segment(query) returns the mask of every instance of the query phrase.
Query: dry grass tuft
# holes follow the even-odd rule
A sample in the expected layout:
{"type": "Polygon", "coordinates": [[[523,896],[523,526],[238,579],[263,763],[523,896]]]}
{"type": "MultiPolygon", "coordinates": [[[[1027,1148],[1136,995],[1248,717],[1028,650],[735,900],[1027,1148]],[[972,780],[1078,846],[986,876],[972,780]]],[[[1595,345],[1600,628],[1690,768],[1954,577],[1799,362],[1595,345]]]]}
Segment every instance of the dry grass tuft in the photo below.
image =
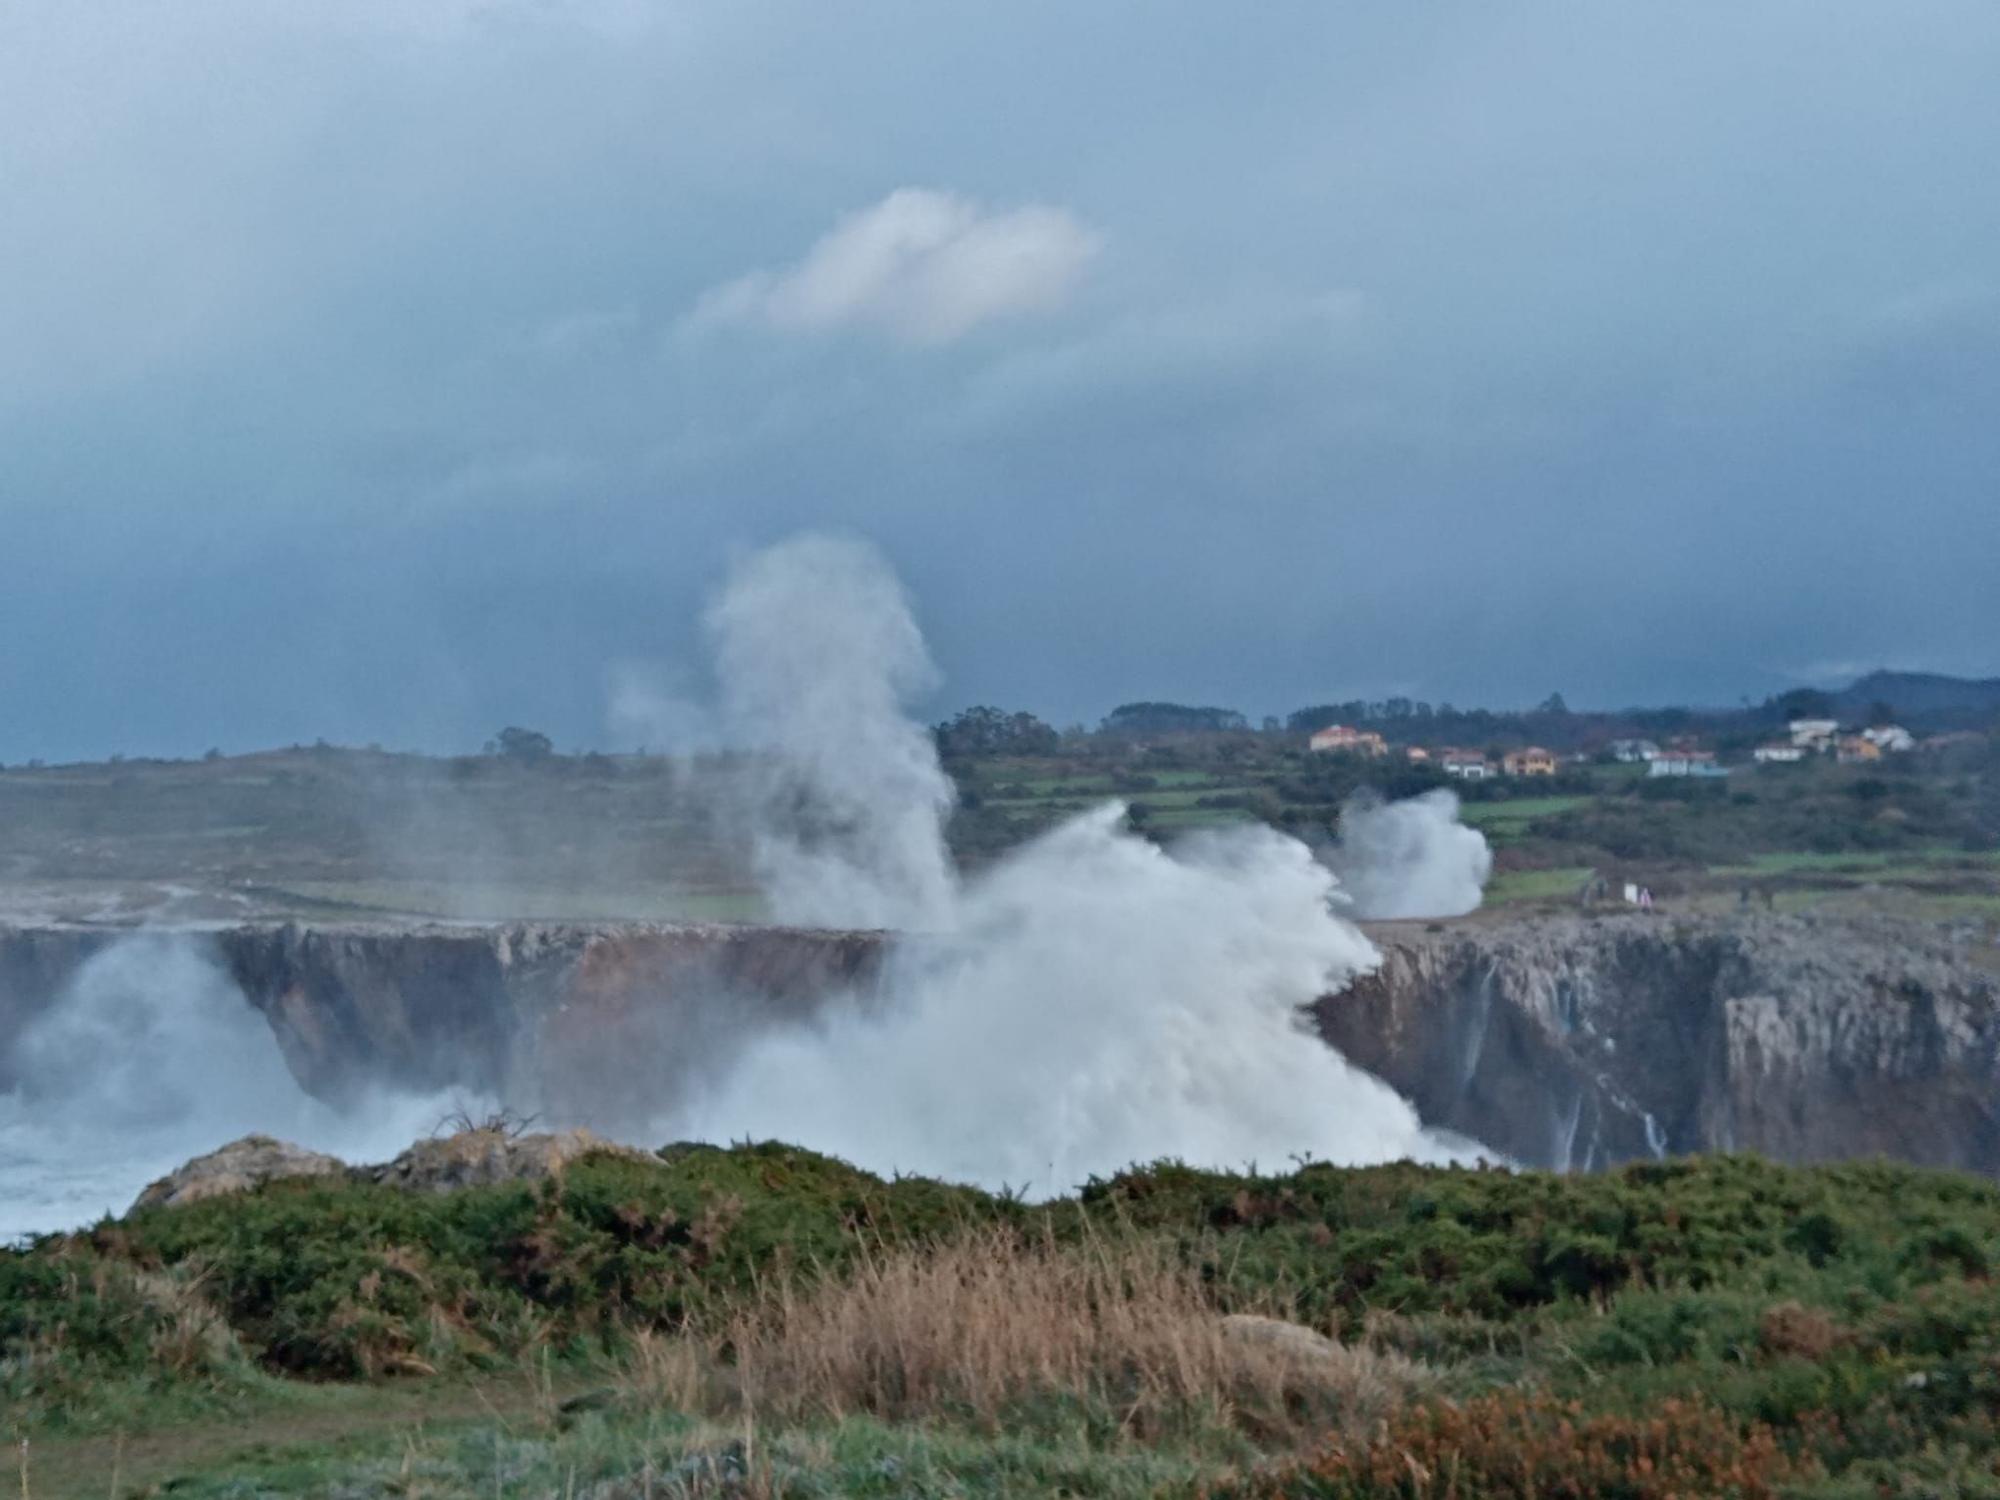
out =
{"type": "Polygon", "coordinates": [[[1208,1420],[1231,1423],[1267,1439],[1373,1427],[1423,1381],[1422,1368],[1399,1356],[1339,1345],[1302,1328],[1258,1317],[1222,1317],[1198,1275],[1156,1244],[1029,1244],[1000,1229],[939,1245],[870,1255],[845,1279],[775,1286],[720,1330],[713,1363],[689,1340],[655,1340],[640,1355],[648,1395],[676,1406],[753,1412],[761,1420],[837,1419],[860,1412],[890,1421],[947,1417],[998,1429],[1040,1401],[1077,1402],[1141,1439],[1208,1420]]]}
{"type": "Polygon", "coordinates": [[[1634,1500],[1680,1500],[1694,1496],[1733,1496],[1743,1500],[1769,1500],[1814,1471],[1785,1453],[1771,1427],[1744,1423],[1700,1399],[1667,1399],[1640,1417],[1595,1412],[1533,1392],[1508,1391],[1467,1401],[1414,1406],[1391,1419],[1372,1439],[1337,1438],[1308,1463],[1287,1465],[1204,1491],[1213,1500],[1282,1500],[1308,1495],[1330,1500],[1359,1500],[1363,1497],[1454,1497],[1458,1500],[1548,1500],[1552,1497],[1619,1496],[1634,1500]]]}
{"type": "Polygon", "coordinates": [[[1795,1301],[1787,1301],[1768,1307],[1760,1321],[1758,1343],[1763,1352],[1774,1358],[1799,1358],[1817,1362],[1824,1359],[1850,1338],[1824,1310],[1806,1307],[1795,1301]]]}

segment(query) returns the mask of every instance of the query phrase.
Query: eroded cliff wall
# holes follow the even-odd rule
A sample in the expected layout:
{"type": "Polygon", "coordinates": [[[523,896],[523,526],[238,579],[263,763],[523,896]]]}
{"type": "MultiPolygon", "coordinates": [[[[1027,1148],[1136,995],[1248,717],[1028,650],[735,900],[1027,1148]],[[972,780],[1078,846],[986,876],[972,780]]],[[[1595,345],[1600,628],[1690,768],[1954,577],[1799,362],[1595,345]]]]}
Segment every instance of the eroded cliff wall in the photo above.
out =
{"type": "MultiPolygon", "coordinates": [[[[566,1121],[608,1127],[648,1117],[691,1070],[722,1065],[730,1049],[763,1028],[801,1021],[832,993],[866,993],[884,949],[882,933],[708,925],[306,926],[262,924],[179,934],[208,958],[268,1020],[292,1074],[315,1097],[345,1103],[376,1087],[430,1093],[453,1089],[566,1121]]],[[[11,1082],[14,1040],[30,1019],[56,1002],[84,964],[127,934],[93,929],[0,929],[0,1088],[11,1082]]]]}
{"type": "MultiPolygon", "coordinates": [[[[1747,1148],[1793,1162],[1876,1154],[2000,1175],[2000,986],[1990,939],[1918,924],[1743,915],[1702,921],[1631,916],[1375,926],[1381,968],[1314,1009],[1325,1039],[1413,1100],[1426,1122],[1460,1131],[1523,1163],[1580,1169],[1670,1152],[1747,1148]]],[[[426,1092],[460,1088],[557,1121],[610,1129],[654,1118],[675,1092],[727,1067],[731,1051],[763,1028],[804,1023],[834,992],[867,996],[887,946],[884,933],[714,926],[307,927],[260,924],[187,935],[268,1019],[294,1076],[319,1098],[351,1100],[374,1084],[426,1092]]],[[[0,1090],[14,1086],[12,1043],[24,1024],[120,934],[97,929],[0,929],[0,1090]]]]}
{"type": "Polygon", "coordinates": [[[1797,1162],[1882,1154],[1910,1161],[2000,1173],[2000,987],[1991,940],[1976,931],[1893,921],[1744,915],[1724,918],[1566,917],[1447,926],[1387,925],[1374,932],[1384,957],[1380,970],[1316,1006],[1316,1021],[1329,1042],[1409,1096],[1427,1121],[1468,1133],[1525,1163],[1581,1169],[1651,1154],[1746,1149],[1797,1162]]]}

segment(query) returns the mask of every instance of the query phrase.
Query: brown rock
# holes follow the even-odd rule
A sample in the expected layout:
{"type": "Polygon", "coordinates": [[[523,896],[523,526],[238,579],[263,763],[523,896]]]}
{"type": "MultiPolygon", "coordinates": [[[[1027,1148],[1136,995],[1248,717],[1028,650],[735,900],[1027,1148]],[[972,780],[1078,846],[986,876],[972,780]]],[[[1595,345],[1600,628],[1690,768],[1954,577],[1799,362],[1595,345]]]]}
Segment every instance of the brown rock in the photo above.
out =
{"type": "Polygon", "coordinates": [[[1250,1314],[1231,1314],[1220,1318],[1220,1327],[1226,1341],[1247,1348],[1262,1349],[1302,1365],[1329,1362],[1344,1357],[1343,1347],[1334,1340],[1304,1325],[1272,1317],[1250,1314]]]}
{"type": "Polygon", "coordinates": [[[440,1192],[499,1183],[537,1180],[559,1174],[569,1163],[589,1155],[604,1154],[657,1164],[651,1153],[617,1144],[582,1128],[554,1133],[516,1134],[500,1129],[477,1128],[418,1142],[387,1164],[365,1170],[375,1181],[405,1189],[440,1192]]]}
{"type": "Polygon", "coordinates": [[[339,1175],[348,1169],[341,1160],[263,1135],[249,1135],[195,1159],[143,1189],[132,1206],[134,1211],[145,1208],[178,1206],[229,1193],[245,1191],[268,1181],[286,1178],[339,1175]]]}

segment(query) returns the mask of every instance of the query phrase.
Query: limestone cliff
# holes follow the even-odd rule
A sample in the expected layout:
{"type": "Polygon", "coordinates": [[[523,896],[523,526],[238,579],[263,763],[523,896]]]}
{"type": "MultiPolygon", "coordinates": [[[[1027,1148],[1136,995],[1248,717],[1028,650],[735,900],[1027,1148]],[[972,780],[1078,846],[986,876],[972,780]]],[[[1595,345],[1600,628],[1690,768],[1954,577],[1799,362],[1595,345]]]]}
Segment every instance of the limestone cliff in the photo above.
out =
{"type": "MultiPolygon", "coordinates": [[[[1990,939],[1921,924],[1743,915],[1705,919],[1567,916],[1372,927],[1384,959],[1378,971],[1314,1007],[1326,1040],[1411,1098],[1426,1122],[1465,1133],[1524,1163],[1577,1169],[1664,1153],[1747,1148],[1792,1162],[1876,1154],[2000,1175],[2000,980],[1990,939]]],[[[886,950],[883,933],[716,926],[307,927],[262,924],[188,934],[268,1020],[295,1077],[315,1096],[342,1101],[377,1083],[417,1090],[465,1089],[554,1123],[615,1131],[657,1117],[660,1103],[727,1065],[730,1050],[761,1028],[804,1022],[832,990],[866,990],[886,950]]],[[[10,1048],[22,1025],[118,934],[100,929],[0,929],[0,1091],[15,1086],[10,1048]]]]}
{"type": "MultiPolygon", "coordinates": [[[[318,1098],[343,1103],[379,1086],[422,1092],[461,1089],[546,1118],[610,1128],[647,1117],[690,1070],[717,1067],[731,1047],[761,1028],[802,1019],[831,991],[865,989],[884,948],[882,933],[706,925],[302,926],[287,922],[184,933],[267,1019],[294,1077],[318,1098]]],[[[13,1085],[12,1043],[30,1019],[55,1001],[81,966],[125,934],[102,929],[0,929],[0,1090],[13,1085]]]]}
{"type": "Polygon", "coordinates": [[[1465,1132],[1526,1163],[1578,1169],[1654,1154],[1746,1148],[1794,1162],[1874,1155],[2000,1173],[2000,990],[1990,938],[1917,923],[1743,915],[1724,918],[1570,917],[1432,926],[1387,923],[1373,932],[1384,957],[1379,971],[1315,1007],[1322,1034],[1354,1062],[1377,1073],[1412,1099],[1427,1122],[1465,1132]]]}
{"type": "Polygon", "coordinates": [[[215,935],[217,948],[239,988],[268,1016],[295,1076],[319,1097],[338,1098],[379,1082],[414,1089],[465,1087],[557,1119],[609,1126],[650,1115],[690,1068],[717,1066],[728,1046],[760,1028],[805,1017],[829,991],[865,984],[881,953],[881,934],[713,925],[601,926],[517,924],[494,928],[368,929],[244,928],[215,935]]]}

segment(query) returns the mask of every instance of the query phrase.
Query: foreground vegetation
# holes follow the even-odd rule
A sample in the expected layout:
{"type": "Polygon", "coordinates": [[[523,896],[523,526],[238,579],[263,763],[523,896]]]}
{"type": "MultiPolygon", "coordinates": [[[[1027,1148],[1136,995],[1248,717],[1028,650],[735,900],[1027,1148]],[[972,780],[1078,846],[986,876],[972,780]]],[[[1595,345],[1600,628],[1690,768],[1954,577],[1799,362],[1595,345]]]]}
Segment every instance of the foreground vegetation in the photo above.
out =
{"type": "Polygon", "coordinates": [[[1980,1180],[1873,1163],[1793,1170],[1742,1157],[1651,1163],[1596,1177],[1398,1166],[1238,1176],[1162,1165],[1090,1184],[1073,1198],[1039,1206],[924,1180],[884,1181],[790,1147],[670,1148],[660,1162],[589,1158],[552,1180],[427,1196],[369,1183],[312,1179],[129,1218],[0,1254],[0,1397],[10,1435],[30,1438],[30,1494],[136,1492],[174,1478],[174,1494],[1200,1494],[1254,1496],[2000,1493],[2000,1189],[1980,1180]],[[1338,1341],[1330,1344],[1244,1315],[1295,1320],[1338,1341]]]}

